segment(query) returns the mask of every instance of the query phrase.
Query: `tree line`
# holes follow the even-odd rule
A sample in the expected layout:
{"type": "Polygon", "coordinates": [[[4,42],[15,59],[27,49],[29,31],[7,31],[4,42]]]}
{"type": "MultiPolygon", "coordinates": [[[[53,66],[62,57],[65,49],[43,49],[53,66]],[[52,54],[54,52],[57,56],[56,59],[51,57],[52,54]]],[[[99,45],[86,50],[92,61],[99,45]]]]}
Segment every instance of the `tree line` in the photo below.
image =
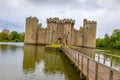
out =
{"type": "Polygon", "coordinates": [[[11,31],[11,32],[7,29],[3,29],[1,33],[0,31],[0,42],[23,42],[24,40],[24,33],[19,33],[16,31],[11,31]]]}
{"type": "Polygon", "coordinates": [[[115,29],[112,34],[113,35],[108,35],[108,33],[105,34],[104,38],[97,38],[96,41],[96,47],[109,48],[116,49],[120,49],[120,29],[115,29]]]}

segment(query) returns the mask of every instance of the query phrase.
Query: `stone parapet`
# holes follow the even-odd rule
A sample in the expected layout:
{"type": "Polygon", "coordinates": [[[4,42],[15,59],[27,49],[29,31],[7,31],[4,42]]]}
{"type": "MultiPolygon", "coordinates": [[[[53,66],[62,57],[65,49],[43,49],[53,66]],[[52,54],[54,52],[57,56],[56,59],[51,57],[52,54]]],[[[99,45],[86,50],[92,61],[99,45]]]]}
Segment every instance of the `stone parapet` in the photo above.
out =
{"type": "Polygon", "coordinates": [[[75,24],[75,20],[69,19],[63,19],[64,23],[66,23],[75,24]]]}
{"type": "Polygon", "coordinates": [[[53,18],[47,18],[46,22],[47,20],[47,23],[66,23],[75,24],[75,20],[69,19],[65,19],[61,20],[57,17],[53,18]]]}
{"type": "Polygon", "coordinates": [[[47,20],[47,23],[57,23],[59,20],[59,18],[57,17],[53,18],[47,18],[46,22],[47,20]]]}
{"type": "Polygon", "coordinates": [[[27,17],[26,20],[27,21],[39,21],[37,17],[35,17],[29,16],[31,17],[27,17]]]}
{"type": "Polygon", "coordinates": [[[83,22],[84,25],[89,24],[97,24],[97,22],[95,21],[89,21],[86,19],[84,19],[83,22]]]}

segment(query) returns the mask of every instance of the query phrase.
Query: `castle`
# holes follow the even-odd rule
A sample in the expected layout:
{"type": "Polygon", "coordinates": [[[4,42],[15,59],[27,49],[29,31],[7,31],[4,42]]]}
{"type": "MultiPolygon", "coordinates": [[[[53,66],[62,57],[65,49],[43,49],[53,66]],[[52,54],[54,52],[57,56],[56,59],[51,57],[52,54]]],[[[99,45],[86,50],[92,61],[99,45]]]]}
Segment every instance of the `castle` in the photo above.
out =
{"type": "Polygon", "coordinates": [[[69,19],[62,19],[62,20],[56,17],[54,18],[49,18],[46,20],[47,24],[47,27],[45,28],[43,28],[41,23],[37,23],[40,21],[35,17],[29,17],[27,18],[26,19],[25,39],[24,42],[26,44],[55,44],[72,45],[86,47],[90,47],[95,48],[96,44],[96,29],[97,23],[94,21],[89,21],[86,19],[83,20],[83,26],[78,30],[77,30],[74,28],[75,20],[69,19]]]}

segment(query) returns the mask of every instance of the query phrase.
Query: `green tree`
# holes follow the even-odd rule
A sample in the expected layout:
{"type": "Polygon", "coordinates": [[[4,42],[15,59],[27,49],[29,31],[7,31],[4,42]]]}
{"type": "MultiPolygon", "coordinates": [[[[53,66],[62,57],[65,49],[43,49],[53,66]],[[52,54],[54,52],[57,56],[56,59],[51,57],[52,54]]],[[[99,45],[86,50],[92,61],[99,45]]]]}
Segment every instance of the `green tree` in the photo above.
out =
{"type": "Polygon", "coordinates": [[[9,38],[10,34],[10,31],[7,29],[3,29],[1,33],[0,34],[0,41],[6,41],[10,40],[10,36],[9,38]]]}
{"type": "Polygon", "coordinates": [[[16,31],[12,31],[11,34],[11,40],[18,42],[21,40],[19,40],[20,38],[20,34],[16,31]]]}
{"type": "Polygon", "coordinates": [[[109,33],[106,33],[104,38],[103,45],[105,47],[110,47],[107,45],[111,42],[110,41],[109,42],[110,38],[108,34],[109,33]]]}
{"type": "Polygon", "coordinates": [[[120,29],[115,29],[112,34],[111,36],[111,40],[110,38],[112,45],[112,47],[115,48],[119,49],[120,47],[120,29]]]}
{"type": "Polygon", "coordinates": [[[96,46],[99,47],[104,47],[103,43],[103,39],[98,38],[97,40],[96,38],[96,46]]]}
{"type": "Polygon", "coordinates": [[[24,33],[18,33],[17,31],[13,31],[11,32],[7,29],[3,29],[1,33],[0,31],[0,41],[5,42],[5,41],[9,42],[7,41],[14,42],[23,42],[24,40],[24,33]]]}
{"type": "Polygon", "coordinates": [[[102,39],[98,38],[96,41],[96,46],[99,47],[112,48],[116,49],[120,49],[120,29],[115,29],[110,37],[106,32],[104,39],[102,39]]]}

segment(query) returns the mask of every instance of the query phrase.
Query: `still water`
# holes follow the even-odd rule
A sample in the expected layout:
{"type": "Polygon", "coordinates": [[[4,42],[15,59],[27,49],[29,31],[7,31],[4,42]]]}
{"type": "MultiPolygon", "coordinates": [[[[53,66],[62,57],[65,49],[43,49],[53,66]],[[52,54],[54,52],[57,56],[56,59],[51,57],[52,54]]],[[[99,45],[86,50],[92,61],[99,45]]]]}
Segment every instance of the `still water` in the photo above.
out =
{"type": "Polygon", "coordinates": [[[77,72],[75,68],[71,65],[63,54],[59,52],[56,52],[46,51],[44,46],[37,46],[29,45],[25,45],[22,43],[0,43],[0,80],[79,80],[79,72],[77,72]]]}

